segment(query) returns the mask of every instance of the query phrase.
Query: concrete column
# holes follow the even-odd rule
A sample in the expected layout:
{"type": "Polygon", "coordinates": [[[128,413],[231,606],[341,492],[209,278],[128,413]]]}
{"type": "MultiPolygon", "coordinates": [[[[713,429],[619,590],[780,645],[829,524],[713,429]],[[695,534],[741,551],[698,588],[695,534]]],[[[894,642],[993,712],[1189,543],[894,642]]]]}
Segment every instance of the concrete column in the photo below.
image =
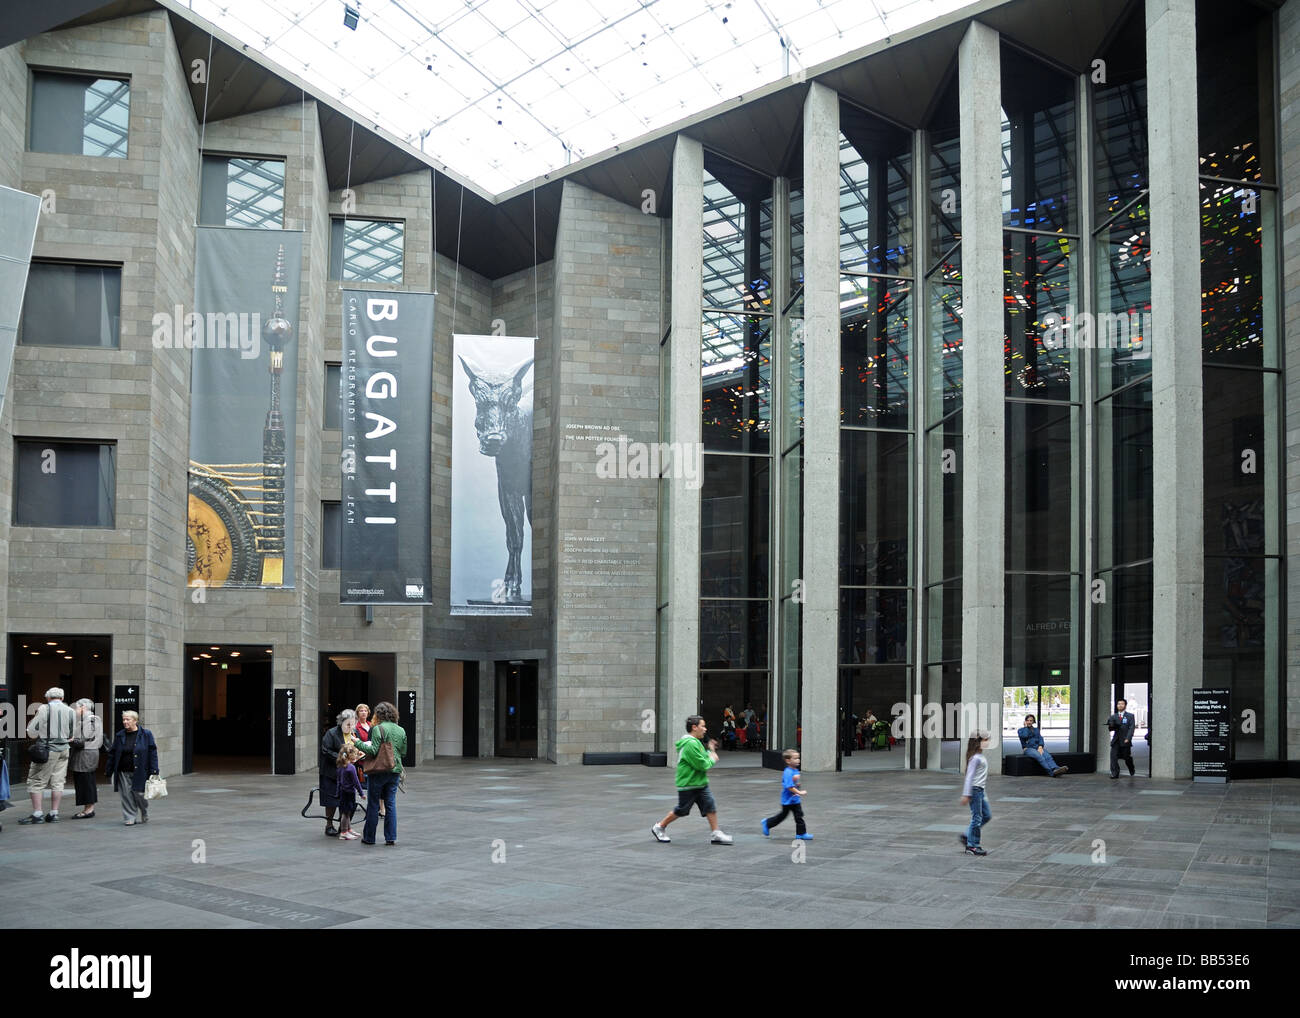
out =
{"type": "MultiPolygon", "coordinates": [[[[1287,4],[1278,13],[1278,41],[1281,120],[1279,146],[1284,200],[1280,211],[1283,246],[1283,293],[1284,365],[1300,365],[1300,276],[1300,202],[1295,199],[1294,182],[1300,178],[1300,119],[1287,114],[1300,104],[1300,5],[1287,4]]],[[[1300,759],[1300,570],[1287,570],[1286,667],[1286,696],[1285,759],[1300,759]]],[[[1300,561],[1300,386],[1290,384],[1286,391],[1285,419],[1286,507],[1285,550],[1293,562],[1300,561]]]]}
{"type": "Polygon", "coordinates": [[[839,110],[837,93],[815,82],[810,87],[804,106],[804,308],[804,392],[805,398],[803,556],[805,601],[802,607],[803,642],[802,765],[806,771],[830,770],[835,766],[838,705],[838,657],[840,454],[839,208],[839,110]]]}
{"type": "MultiPolygon", "coordinates": [[[[1153,706],[1152,775],[1167,778],[1191,776],[1191,694],[1203,676],[1204,563],[1203,388],[1199,274],[1194,269],[1200,240],[1198,174],[1195,0],[1146,0],[1151,259],[1153,430],[1153,706]]],[[[1098,713],[1104,717],[1113,707],[1098,703],[1098,713]]]]}
{"type": "MultiPolygon", "coordinates": [[[[1005,595],[1005,408],[1000,73],[1000,43],[997,31],[972,21],[959,47],[961,170],[963,369],[963,450],[961,463],[963,544],[962,563],[962,699],[965,704],[985,705],[995,738],[999,735],[1004,671],[1005,595]]],[[[980,712],[963,711],[961,737],[964,742],[980,712]]]]}
{"type": "MultiPolygon", "coordinates": [[[[698,141],[678,134],[674,150],[672,174],[671,303],[669,386],[661,397],[668,400],[667,441],[698,446],[701,441],[702,388],[701,367],[702,321],[703,148],[698,141]]],[[[663,700],[666,716],[657,720],[664,728],[670,767],[676,764],[675,740],[684,734],[684,718],[699,711],[699,648],[701,503],[699,490],[690,488],[682,478],[668,478],[662,487],[668,500],[667,527],[661,539],[667,542],[666,659],[661,681],[667,684],[663,700]]]]}

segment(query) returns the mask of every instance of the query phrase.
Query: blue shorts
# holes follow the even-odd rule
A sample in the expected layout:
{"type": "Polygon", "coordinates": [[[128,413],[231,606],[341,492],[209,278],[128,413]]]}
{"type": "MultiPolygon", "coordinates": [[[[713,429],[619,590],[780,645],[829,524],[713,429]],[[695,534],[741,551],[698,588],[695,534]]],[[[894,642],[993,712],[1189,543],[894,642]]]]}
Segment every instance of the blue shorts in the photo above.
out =
{"type": "Polygon", "coordinates": [[[712,795],[707,784],[706,785],[692,788],[678,788],[678,804],[673,813],[679,817],[685,817],[689,814],[693,805],[697,805],[701,815],[706,816],[716,812],[716,806],[712,795]]]}

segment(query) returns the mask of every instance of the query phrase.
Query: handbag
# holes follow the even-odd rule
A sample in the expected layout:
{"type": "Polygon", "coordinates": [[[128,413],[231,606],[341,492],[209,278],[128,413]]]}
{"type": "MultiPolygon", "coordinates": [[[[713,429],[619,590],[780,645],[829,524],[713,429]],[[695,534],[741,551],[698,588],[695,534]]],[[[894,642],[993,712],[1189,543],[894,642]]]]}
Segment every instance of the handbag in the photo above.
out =
{"type": "Polygon", "coordinates": [[[363,771],[368,775],[386,773],[393,771],[396,765],[395,755],[391,741],[384,738],[379,744],[376,754],[373,758],[367,757],[363,762],[363,771]]]}
{"type": "Polygon", "coordinates": [[[49,742],[52,708],[47,705],[47,734],[45,738],[31,743],[27,748],[28,757],[33,763],[42,764],[48,762],[50,753],[49,742]]]}
{"type": "Polygon", "coordinates": [[[159,775],[150,775],[147,779],[144,794],[145,800],[152,800],[168,796],[166,781],[159,775]]]}

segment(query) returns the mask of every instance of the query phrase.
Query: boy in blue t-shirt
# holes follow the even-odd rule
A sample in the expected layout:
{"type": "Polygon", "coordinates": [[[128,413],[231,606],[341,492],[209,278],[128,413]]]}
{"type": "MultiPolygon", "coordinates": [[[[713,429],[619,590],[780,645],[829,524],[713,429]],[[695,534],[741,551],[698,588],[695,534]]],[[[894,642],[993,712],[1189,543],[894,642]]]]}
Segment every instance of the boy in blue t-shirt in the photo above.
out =
{"type": "Polygon", "coordinates": [[[786,764],[783,774],[783,782],[780,813],[761,822],[761,829],[764,836],[770,836],[769,829],[780,823],[790,814],[794,814],[796,825],[796,838],[805,841],[813,840],[813,835],[807,832],[800,798],[807,793],[799,786],[800,774],[800,752],[795,749],[788,749],[783,752],[783,759],[786,764]]]}

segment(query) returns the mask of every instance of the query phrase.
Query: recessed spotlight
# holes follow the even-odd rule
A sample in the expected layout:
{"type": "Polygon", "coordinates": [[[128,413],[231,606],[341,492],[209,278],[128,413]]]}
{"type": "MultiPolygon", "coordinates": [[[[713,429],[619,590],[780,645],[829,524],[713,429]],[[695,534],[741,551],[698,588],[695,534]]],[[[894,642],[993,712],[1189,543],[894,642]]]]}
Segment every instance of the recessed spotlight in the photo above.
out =
{"type": "Polygon", "coordinates": [[[53,647],[57,646],[57,641],[47,641],[45,645],[48,646],[53,647]]]}
{"type": "Polygon", "coordinates": [[[220,650],[220,646],[211,646],[210,649],[211,650],[215,651],[220,650]]]}

